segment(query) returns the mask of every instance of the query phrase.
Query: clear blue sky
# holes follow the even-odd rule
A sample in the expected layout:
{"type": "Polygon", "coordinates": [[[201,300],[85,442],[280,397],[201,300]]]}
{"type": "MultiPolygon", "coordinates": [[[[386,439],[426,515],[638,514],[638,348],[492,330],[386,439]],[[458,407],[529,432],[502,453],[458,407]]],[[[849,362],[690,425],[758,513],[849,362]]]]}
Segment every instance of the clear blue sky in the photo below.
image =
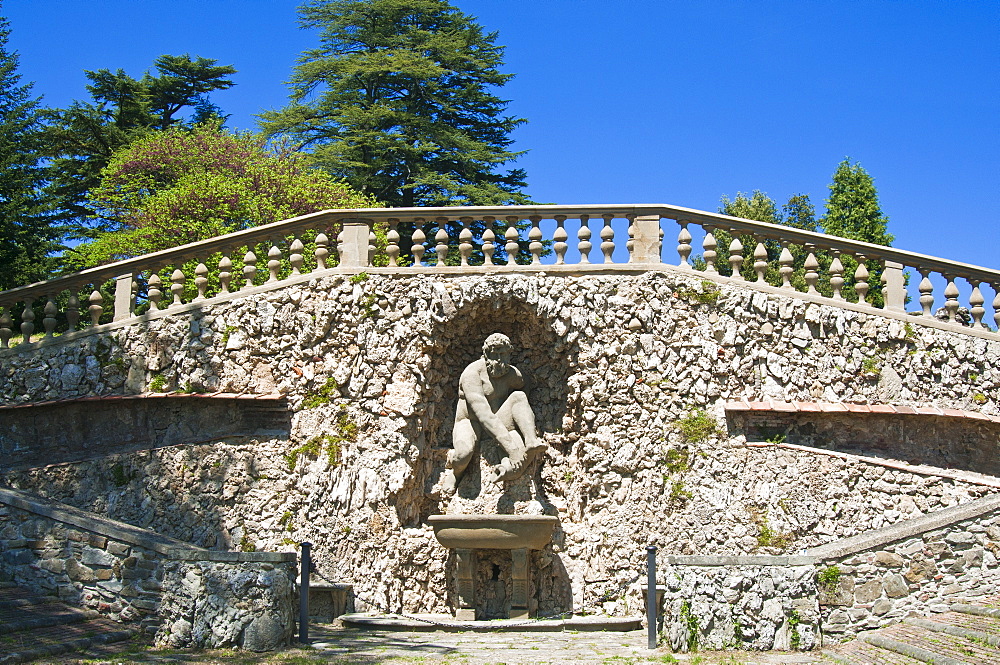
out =
{"type": "MultiPolygon", "coordinates": [[[[1000,3],[995,0],[796,1],[454,0],[454,5],[474,16],[506,46],[506,70],[518,76],[499,93],[511,101],[510,111],[531,121],[516,132],[517,148],[530,151],[517,164],[528,171],[529,193],[538,202],[569,204],[647,202],[716,210],[721,195],[761,189],[781,203],[794,193],[809,193],[820,213],[835,166],[848,155],[873,174],[897,247],[996,268],[1000,212],[1000,3]]],[[[296,2],[265,0],[5,0],[2,11],[12,23],[11,46],[20,53],[20,72],[49,106],[62,106],[85,95],[83,69],[120,68],[137,77],[160,55],[190,53],[236,66],[235,87],[212,96],[238,128],[254,129],[256,112],[285,105],[287,80],[298,53],[316,44],[316,33],[297,28],[296,2]]]]}

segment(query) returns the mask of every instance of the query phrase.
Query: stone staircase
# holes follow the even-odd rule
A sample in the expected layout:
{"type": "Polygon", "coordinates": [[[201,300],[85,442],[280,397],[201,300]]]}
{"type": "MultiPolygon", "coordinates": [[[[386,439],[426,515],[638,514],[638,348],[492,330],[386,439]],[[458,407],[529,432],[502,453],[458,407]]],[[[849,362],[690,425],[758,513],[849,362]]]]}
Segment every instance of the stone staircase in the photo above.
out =
{"type": "Polygon", "coordinates": [[[826,658],[843,665],[916,665],[920,663],[932,663],[936,665],[1000,665],[1000,596],[977,604],[958,603],[951,605],[951,611],[935,615],[931,619],[909,618],[900,623],[875,631],[862,634],[852,641],[825,649],[821,652],[826,658]]]}
{"type": "Polygon", "coordinates": [[[54,596],[41,595],[7,583],[0,583],[0,665],[29,662],[38,659],[70,653],[84,657],[102,656],[119,651],[125,644],[129,644],[136,632],[93,612],[70,607],[54,596]]]}

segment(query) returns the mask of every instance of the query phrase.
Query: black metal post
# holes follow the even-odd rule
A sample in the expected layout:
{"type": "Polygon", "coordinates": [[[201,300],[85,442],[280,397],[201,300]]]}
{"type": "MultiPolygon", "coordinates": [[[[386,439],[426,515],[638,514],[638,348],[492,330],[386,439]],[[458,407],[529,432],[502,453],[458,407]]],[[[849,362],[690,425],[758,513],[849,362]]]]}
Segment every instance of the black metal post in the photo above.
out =
{"type": "Polygon", "coordinates": [[[656,552],[657,548],[654,546],[647,546],[647,606],[646,611],[647,617],[648,649],[657,649],[657,627],[658,619],[657,615],[656,562],[656,552]]]}
{"type": "Polygon", "coordinates": [[[310,549],[312,544],[308,542],[301,542],[300,569],[300,586],[299,631],[299,642],[304,644],[308,643],[309,598],[309,578],[312,567],[310,549]]]}

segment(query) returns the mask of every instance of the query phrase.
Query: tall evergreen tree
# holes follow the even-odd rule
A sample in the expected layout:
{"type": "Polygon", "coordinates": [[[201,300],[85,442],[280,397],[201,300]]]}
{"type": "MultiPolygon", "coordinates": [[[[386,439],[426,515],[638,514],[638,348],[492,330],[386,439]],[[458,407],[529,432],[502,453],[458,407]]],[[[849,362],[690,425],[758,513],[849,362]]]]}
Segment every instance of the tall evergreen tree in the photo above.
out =
{"type": "Polygon", "coordinates": [[[7,47],[10,30],[7,19],[0,16],[0,291],[46,278],[50,263],[49,255],[58,248],[57,239],[60,233],[40,194],[46,178],[38,152],[40,132],[40,111],[38,99],[32,97],[30,83],[21,85],[18,71],[19,57],[7,47]]]}
{"type": "MultiPolygon", "coordinates": [[[[852,164],[849,158],[845,158],[838,166],[829,185],[830,196],[826,201],[826,214],[821,221],[824,231],[828,234],[881,245],[890,246],[894,238],[887,230],[888,220],[881,209],[873,179],[859,163],[852,164]]],[[[868,281],[870,288],[867,297],[868,302],[878,307],[882,307],[883,301],[880,281],[882,269],[878,261],[869,260],[865,262],[870,275],[868,281]]],[[[842,260],[846,280],[844,296],[853,299],[857,296],[853,286],[857,261],[846,255],[842,260]]]]}
{"type": "Polygon", "coordinates": [[[228,77],[236,71],[233,67],[217,65],[215,60],[198,57],[163,55],[155,61],[156,75],[147,72],[137,80],[120,69],[113,72],[107,69],[84,72],[91,83],[87,87],[91,101],[76,101],[66,109],[48,111],[44,150],[53,167],[53,175],[49,190],[58,207],[59,217],[73,224],[79,237],[95,237],[107,229],[89,223],[94,211],[87,201],[88,193],[99,184],[102,171],[116,151],[152,131],[163,130],[186,122],[180,115],[186,108],[194,111],[190,124],[220,116],[218,109],[207,100],[208,93],[230,87],[234,84],[228,77]]]}
{"type": "Polygon", "coordinates": [[[309,0],[299,10],[303,27],[320,28],[320,47],[303,52],[291,80],[291,103],[284,109],[261,114],[262,126],[268,135],[289,135],[302,149],[313,152],[316,162],[360,191],[392,206],[447,205],[494,205],[526,203],[524,170],[500,170],[522,153],[510,151],[512,130],[526,120],[505,114],[507,103],[490,91],[504,85],[513,75],[499,72],[504,48],[495,44],[497,33],[485,33],[479,24],[444,0],[309,0]]]}

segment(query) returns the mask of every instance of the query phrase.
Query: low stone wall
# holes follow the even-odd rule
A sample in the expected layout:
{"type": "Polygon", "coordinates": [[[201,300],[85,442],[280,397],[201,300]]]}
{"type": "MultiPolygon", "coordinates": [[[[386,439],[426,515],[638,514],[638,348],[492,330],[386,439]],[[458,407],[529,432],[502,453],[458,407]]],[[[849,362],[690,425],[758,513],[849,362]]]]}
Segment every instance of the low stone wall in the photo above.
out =
{"type": "Polygon", "coordinates": [[[666,591],[664,597],[665,631],[674,652],[700,649],[751,649],[760,650],[783,649],[811,649],[819,644],[819,609],[816,590],[815,559],[811,557],[749,556],[669,556],[665,567],[666,591]]]}
{"type": "Polygon", "coordinates": [[[674,650],[742,648],[747,649],[810,649],[823,643],[851,638],[861,631],[880,628],[910,616],[924,616],[948,610],[951,603],[995,594],[1000,582],[1000,495],[995,495],[808,550],[797,556],[668,556],[658,579],[665,582],[664,630],[674,650]]]}
{"type": "Polygon", "coordinates": [[[983,499],[811,550],[807,554],[821,558],[817,578],[824,635],[835,639],[852,637],[860,631],[878,628],[909,616],[923,616],[948,610],[951,603],[995,594],[1000,584],[1000,495],[983,499]]]}
{"type": "Polygon", "coordinates": [[[272,650],[286,643],[293,631],[293,585],[296,555],[290,553],[238,552],[213,552],[90,513],[0,487],[0,577],[31,589],[52,592],[68,603],[96,611],[122,623],[137,625],[141,631],[155,636],[156,643],[176,647],[241,647],[256,651],[272,650]]]}

